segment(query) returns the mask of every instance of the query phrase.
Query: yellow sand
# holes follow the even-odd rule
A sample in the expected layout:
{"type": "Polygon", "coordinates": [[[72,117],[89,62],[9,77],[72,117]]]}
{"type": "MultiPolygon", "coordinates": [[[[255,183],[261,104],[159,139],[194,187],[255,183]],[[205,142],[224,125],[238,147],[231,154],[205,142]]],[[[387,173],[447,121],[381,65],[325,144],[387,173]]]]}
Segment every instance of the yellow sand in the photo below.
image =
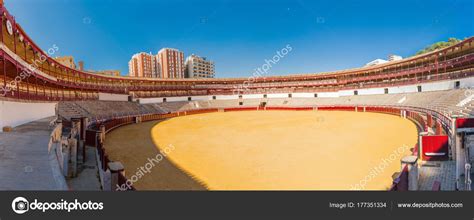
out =
{"type": "Polygon", "coordinates": [[[168,155],[168,160],[185,173],[212,190],[348,190],[353,189],[376,190],[385,190],[390,187],[393,173],[400,171],[400,157],[408,154],[417,141],[417,129],[413,123],[400,117],[376,113],[312,111],[248,111],[242,112],[211,113],[174,118],[159,123],[151,129],[152,140],[160,149],[171,145],[175,147],[168,155]]]}

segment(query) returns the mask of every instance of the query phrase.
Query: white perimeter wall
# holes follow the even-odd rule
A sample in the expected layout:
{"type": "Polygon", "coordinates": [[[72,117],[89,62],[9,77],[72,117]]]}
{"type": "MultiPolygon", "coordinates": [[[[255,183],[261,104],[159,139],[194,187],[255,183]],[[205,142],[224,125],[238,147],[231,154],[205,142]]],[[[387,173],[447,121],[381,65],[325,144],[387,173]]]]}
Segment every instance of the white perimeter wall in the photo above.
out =
{"type": "Polygon", "coordinates": [[[163,102],[163,98],[142,98],[138,99],[140,104],[144,104],[157,103],[161,103],[163,102]]]}
{"type": "Polygon", "coordinates": [[[417,92],[417,85],[411,85],[407,86],[391,87],[388,88],[389,95],[390,94],[409,93],[413,93],[417,92]]]}
{"type": "Polygon", "coordinates": [[[474,86],[474,77],[470,78],[467,78],[460,81],[461,87],[464,88],[473,88],[474,86]]]}
{"type": "Polygon", "coordinates": [[[338,96],[336,97],[348,96],[352,96],[354,95],[354,91],[356,90],[341,90],[339,91],[338,92],[338,96]]]}
{"type": "Polygon", "coordinates": [[[188,97],[187,96],[185,97],[169,97],[167,98],[167,102],[171,102],[184,101],[188,101],[188,97]]]}
{"type": "Polygon", "coordinates": [[[368,89],[358,90],[358,94],[361,95],[369,95],[380,94],[384,94],[384,88],[372,88],[368,89]]]}
{"type": "Polygon", "coordinates": [[[237,99],[240,97],[237,95],[216,95],[216,100],[232,100],[237,99]]]}
{"type": "Polygon", "coordinates": [[[0,101],[0,129],[6,126],[10,126],[15,127],[22,124],[48,117],[54,116],[55,114],[56,103],[26,103],[20,102],[0,101]]]}
{"type": "Polygon", "coordinates": [[[288,98],[288,94],[286,93],[276,93],[272,94],[267,94],[267,98],[288,98]]]}
{"type": "Polygon", "coordinates": [[[292,93],[292,97],[297,98],[314,98],[314,93],[292,93]]]}
{"type": "MultiPolygon", "coordinates": [[[[195,101],[200,101],[211,100],[212,98],[212,96],[194,96],[190,97],[193,98],[190,100],[195,101]]],[[[187,98],[186,99],[187,101],[187,98]]]]}
{"type": "Polygon", "coordinates": [[[245,95],[242,95],[242,98],[245,99],[259,99],[264,97],[264,95],[262,94],[249,94],[245,95]]]}
{"type": "MultiPolygon", "coordinates": [[[[454,89],[456,81],[460,81],[460,88],[474,88],[474,77],[462,79],[419,84],[409,85],[405,86],[387,87],[361,89],[357,89],[358,95],[368,95],[385,94],[385,88],[388,88],[388,94],[411,93],[418,92],[418,86],[422,86],[422,92],[435,91],[454,89]]],[[[347,96],[353,96],[355,90],[342,90],[335,92],[320,92],[316,94],[320,98],[331,98],[347,96]]],[[[239,95],[216,95],[216,100],[235,100],[239,99],[239,95]]],[[[140,99],[140,103],[146,104],[147,103],[161,103],[164,98],[147,98],[145,99],[140,99]]],[[[297,98],[313,98],[315,93],[292,93],[292,97],[297,98]]],[[[242,99],[259,99],[263,98],[264,94],[248,94],[242,95],[242,99]]],[[[269,93],[266,98],[288,98],[288,93],[274,93],[276,94],[269,93]]],[[[180,101],[187,101],[189,97],[167,97],[167,102],[180,101]]],[[[191,100],[212,100],[214,96],[193,96],[191,100]]]]}
{"type": "Polygon", "coordinates": [[[99,100],[106,101],[128,101],[128,95],[118,94],[103,93],[99,93],[99,100]]]}
{"type": "Polygon", "coordinates": [[[320,92],[322,93],[317,93],[318,97],[328,98],[335,97],[339,97],[339,96],[338,92],[320,92]]]}

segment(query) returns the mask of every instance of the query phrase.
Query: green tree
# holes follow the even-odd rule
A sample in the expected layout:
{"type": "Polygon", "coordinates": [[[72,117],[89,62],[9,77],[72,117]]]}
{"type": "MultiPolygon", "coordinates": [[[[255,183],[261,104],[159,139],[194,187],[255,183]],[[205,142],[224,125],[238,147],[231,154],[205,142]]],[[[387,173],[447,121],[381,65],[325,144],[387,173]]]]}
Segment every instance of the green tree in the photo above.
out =
{"type": "Polygon", "coordinates": [[[461,40],[456,38],[449,38],[447,42],[443,41],[437,42],[429,46],[428,46],[421,50],[416,53],[416,55],[418,55],[426,53],[433,51],[451,46],[456,44],[460,42],[461,42],[461,40]]]}

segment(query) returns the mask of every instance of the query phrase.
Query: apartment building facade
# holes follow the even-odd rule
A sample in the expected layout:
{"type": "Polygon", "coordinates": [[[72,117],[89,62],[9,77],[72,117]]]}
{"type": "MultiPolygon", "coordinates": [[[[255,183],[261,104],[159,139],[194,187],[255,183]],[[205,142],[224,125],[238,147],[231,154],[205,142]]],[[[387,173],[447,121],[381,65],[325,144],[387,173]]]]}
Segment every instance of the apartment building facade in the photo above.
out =
{"type": "Polygon", "coordinates": [[[214,78],[215,76],[215,69],[214,62],[209,60],[205,57],[201,57],[193,54],[192,55],[187,57],[185,62],[186,68],[186,77],[189,78],[214,78]]]}
{"type": "Polygon", "coordinates": [[[129,76],[134,77],[158,78],[159,78],[160,75],[157,66],[157,62],[155,58],[155,56],[150,53],[146,53],[142,52],[132,56],[131,60],[129,62],[129,76]]]}
{"type": "Polygon", "coordinates": [[[176,49],[170,48],[163,48],[157,53],[156,57],[158,65],[157,65],[160,71],[160,77],[167,79],[176,79],[185,78],[184,54],[184,53],[176,49]]]}

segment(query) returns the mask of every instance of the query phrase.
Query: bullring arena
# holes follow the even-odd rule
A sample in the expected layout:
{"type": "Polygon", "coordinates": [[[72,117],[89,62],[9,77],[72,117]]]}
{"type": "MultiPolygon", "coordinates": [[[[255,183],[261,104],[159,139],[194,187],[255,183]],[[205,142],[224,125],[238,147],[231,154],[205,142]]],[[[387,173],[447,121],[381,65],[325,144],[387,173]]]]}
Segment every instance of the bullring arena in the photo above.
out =
{"type": "MultiPolygon", "coordinates": [[[[384,161],[380,158],[393,157],[388,165],[384,165],[377,175],[364,186],[365,189],[385,190],[390,188],[392,173],[399,171],[399,159],[409,154],[411,149],[417,142],[417,127],[408,120],[396,116],[374,113],[360,113],[337,111],[240,111],[236,112],[219,112],[179,117],[159,122],[149,122],[139,127],[134,127],[132,132],[127,128],[120,128],[112,132],[106,140],[111,159],[120,161],[132,171],[147,162],[130,158],[128,148],[133,148],[135,153],[140,155],[150,153],[145,158],[153,157],[154,147],[164,151],[166,146],[173,146],[166,158],[182,171],[188,174],[208,189],[215,190],[260,190],[264,189],[277,190],[349,190],[357,184],[374,168],[384,161]],[[142,142],[137,143],[136,133],[145,133],[151,141],[146,145],[142,142]],[[367,135],[375,137],[368,139],[367,135]]],[[[150,175],[143,178],[134,186],[139,189],[167,189],[159,187],[160,178],[155,178],[150,175]]],[[[153,172],[170,172],[158,165],[153,172]]]]}
{"type": "Polygon", "coordinates": [[[470,37],[455,45],[423,54],[372,66],[322,73],[298,74],[294,75],[220,79],[155,79],[100,75],[69,68],[57,62],[35,44],[4,6],[0,3],[2,22],[0,45],[0,126],[3,131],[0,135],[0,190],[105,190],[109,191],[132,190],[383,190],[398,191],[435,190],[472,190],[474,113],[474,38],[470,37]]]}

